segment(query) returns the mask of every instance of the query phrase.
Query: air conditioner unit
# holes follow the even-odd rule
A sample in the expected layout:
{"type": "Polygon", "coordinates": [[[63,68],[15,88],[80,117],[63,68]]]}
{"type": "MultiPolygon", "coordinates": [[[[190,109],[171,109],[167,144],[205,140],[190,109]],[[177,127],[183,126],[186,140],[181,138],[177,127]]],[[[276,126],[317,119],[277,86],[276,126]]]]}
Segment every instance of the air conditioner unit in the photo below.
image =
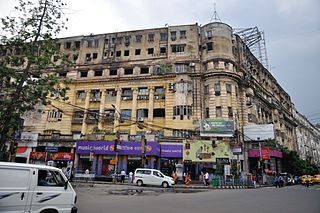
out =
{"type": "Polygon", "coordinates": [[[128,100],[128,97],[122,97],[122,100],[128,100]]]}
{"type": "Polygon", "coordinates": [[[137,120],[139,122],[143,122],[144,120],[144,118],[142,117],[138,117],[137,120]]]}
{"type": "Polygon", "coordinates": [[[195,63],[191,63],[190,62],[189,67],[194,67],[195,65],[195,63]]]}
{"type": "Polygon", "coordinates": [[[155,96],[155,99],[158,100],[161,98],[159,96],[155,96]]]}

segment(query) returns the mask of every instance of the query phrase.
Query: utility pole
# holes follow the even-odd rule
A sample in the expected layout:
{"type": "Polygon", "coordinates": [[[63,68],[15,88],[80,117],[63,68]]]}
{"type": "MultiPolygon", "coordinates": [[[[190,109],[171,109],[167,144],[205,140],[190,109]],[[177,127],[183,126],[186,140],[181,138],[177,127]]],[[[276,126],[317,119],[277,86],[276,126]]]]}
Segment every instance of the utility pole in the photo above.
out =
{"type": "Polygon", "coordinates": [[[145,156],[146,152],[145,148],[146,140],[144,134],[141,139],[141,155],[142,153],[141,158],[141,167],[144,168],[145,166],[145,156]]]}

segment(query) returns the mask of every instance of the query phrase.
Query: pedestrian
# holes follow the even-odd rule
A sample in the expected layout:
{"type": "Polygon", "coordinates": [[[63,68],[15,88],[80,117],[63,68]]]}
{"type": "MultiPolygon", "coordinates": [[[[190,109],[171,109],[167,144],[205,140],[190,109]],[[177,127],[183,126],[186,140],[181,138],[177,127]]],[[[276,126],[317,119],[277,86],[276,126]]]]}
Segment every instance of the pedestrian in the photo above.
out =
{"type": "Polygon", "coordinates": [[[177,171],[174,171],[172,177],[173,175],[173,179],[175,183],[176,185],[178,181],[178,175],[177,171]]]}
{"type": "Polygon", "coordinates": [[[190,173],[188,172],[185,177],[185,183],[188,187],[190,185],[191,181],[190,173]]]}
{"type": "Polygon", "coordinates": [[[133,181],[133,172],[131,170],[129,173],[129,183],[132,183],[133,181]]]}
{"type": "Polygon", "coordinates": [[[253,187],[256,188],[256,186],[257,176],[254,174],[252,175],[253,187]]]}
{"type": "Polygon", "coordinates": [[[280,175],[279,178],[279,188],[283,187],[284,185],[284,179],[282,175],[280,175]]]}
{"type": "Polygon", "coordinates": [[[208,186],[209,184],[209,174],[207,171],[204,176],[205,180],[205,185],[208,186]]]}
{"type": "Polygon", "coordinates": [[[121,176],[121,183],[124,183],[125,179],[126,173],[123,168],[120,174],[121,176]]]}
{"type": "Polygon", "coordinates": [[[88,180],[90,177],[90,173],[89,169],[86,169],[85,172],[85,177],[87,183],[88,181],[88,180]]]}

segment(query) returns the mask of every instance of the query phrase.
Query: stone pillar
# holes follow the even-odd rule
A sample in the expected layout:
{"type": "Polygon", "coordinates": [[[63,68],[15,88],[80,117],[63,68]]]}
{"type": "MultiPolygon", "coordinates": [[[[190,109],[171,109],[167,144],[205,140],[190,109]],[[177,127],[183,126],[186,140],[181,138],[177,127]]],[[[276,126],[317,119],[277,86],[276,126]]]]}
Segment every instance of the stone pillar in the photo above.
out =
{"type": "Polygon", "coordinates": [[[148,120],[149,122],[153,122],[153,117],[154,101],[154,95],[155,89],[154,87],[150,87],[149,90],[149,99],[148,114],[148,120]]]}
{"type": "Polygon", "coordinates": [[[121,115],[119,114],[121,110],[120,107],[121,109],[121,88],[117,88],[116,91],[117,93],[116,98],[115,113],[114,128],[114,132],[117,132],[119,129],[119,125],[120,117],[121,115]]]}
{"type": "Polygon", "coordinates": [[[91,90],[86,90],[85,105],[84,109],[85,107],[85,109],[83,121],[81,130],[81,134],[86,135],[87,126],[86,121],[87,115],[87,111],[89,108],[91,92],[91,90]]]}
{"type": "MultiPolygon", "coordinates": [[[[133,88],[133,95],[132,102],[132,106],[131,121],[136,121],[137,113],[137,100],[138,90],[137,88],[133,88]]],[[[136,125],[131,125],[130,130],[130,134],[132,135],[136,135],[136,125]]]]}
{"type": "Polygon", "coordinates": [[[101,98],[100,102],[99,115],[99,120],[98,127],[100,130],[103,129],[104,113],[105,106],[106,94],[106,90],[104,89],[105,90],[101,90],[101,98]]]}

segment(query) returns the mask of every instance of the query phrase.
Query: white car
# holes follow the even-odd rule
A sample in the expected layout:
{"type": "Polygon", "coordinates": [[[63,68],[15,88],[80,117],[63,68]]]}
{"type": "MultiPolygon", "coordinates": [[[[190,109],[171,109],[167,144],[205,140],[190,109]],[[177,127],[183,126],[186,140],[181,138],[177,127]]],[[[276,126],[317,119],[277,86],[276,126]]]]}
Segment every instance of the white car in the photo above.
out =
{"type": "Polygon", "coordinates": [[[66,177],[60,169],[53,167],[29,164],[13,163],[0,162],[0,212],[12,213],[21,212],[35,213],[44,212],[74,213],[78,212],[75,206],[76,200],[76,193],[66,177]]]}
{"type": "Polygon", "coordinates": [[[173,178],[170,177],[165,175],[158,170],[154,169],[151,169],[139,168],[135,170],[134,177],[134,183],[139,186],[146,185],[150,185],[161,186],[165,188],[173,186],[175,184],[173,178]]]}

